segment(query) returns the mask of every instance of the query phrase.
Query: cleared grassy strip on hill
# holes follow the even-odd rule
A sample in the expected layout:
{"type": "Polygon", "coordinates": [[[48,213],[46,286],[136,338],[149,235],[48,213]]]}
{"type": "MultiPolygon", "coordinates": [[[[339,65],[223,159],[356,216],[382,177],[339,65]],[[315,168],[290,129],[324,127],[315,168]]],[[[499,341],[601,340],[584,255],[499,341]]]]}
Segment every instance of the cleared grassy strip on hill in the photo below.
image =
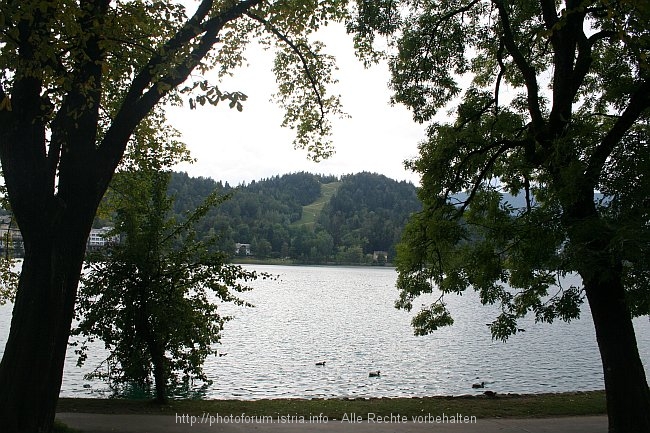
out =
{"type": "Polygon", "coordinates": [[[380,416],[395,414],[410,417],[430,414],[436,416],[459,414],[481,418],[508,417],[549,417],[606,414],[605,391],[594,391],[551,394],[527,395],[497,395],[494,399],[483,395],[454,397],[348,399],[276,399],[252,401],[228,400],[181,400],[171,401],[165,405],[159,405],[143,400],[103,399],[59,399],[57,412],[144,414],[170,414],[181,413],[197,415],[204,413],[218,413],[224,416],[245,414],[249,416],[301,416],[320,415],[327,416],[329,420],[340,419],[346,414],[354,413],[365,418],[370,413],[380,416]]]}
{"type": "Polygon", "coordinates": [[[341,184],[341,182],[334,182],[321,185],[321,197],[312,203],[303,207],[301,219],[292,224],[294,226],[301,226],[303,225],[312,227],[323,208],[329,201],[341,184]]]}

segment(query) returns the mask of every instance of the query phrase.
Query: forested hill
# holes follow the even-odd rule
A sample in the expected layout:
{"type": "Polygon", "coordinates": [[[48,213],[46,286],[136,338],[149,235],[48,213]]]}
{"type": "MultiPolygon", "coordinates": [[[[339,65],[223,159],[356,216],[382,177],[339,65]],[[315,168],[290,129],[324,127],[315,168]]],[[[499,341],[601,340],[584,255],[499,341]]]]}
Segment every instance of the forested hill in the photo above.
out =
{"type": "Polygon", "coordinates": [[[168,191],[176,198],[174,212],[180,216],[201,204],[202,200],[215,189],[232,197],[210,212],[199,226],[199,236],[219,235],[219,249],[236,252],[235,244],[250,244],[241,246],[238,255],[250,254],[258,258],[287,258],[310,263],[338,262],[343,263],[367,263],[386,260],[375,251],[387,251],[389,261],[394,258],[396,245],[409,215],[420,208],[414,185],[406,182],[398,182],[379,174],[362,173],[340,177],[318,175],[302,172],[264,179],[235,187],[206,178],[193,178],[184,173],[174,173],[168,191]]]}

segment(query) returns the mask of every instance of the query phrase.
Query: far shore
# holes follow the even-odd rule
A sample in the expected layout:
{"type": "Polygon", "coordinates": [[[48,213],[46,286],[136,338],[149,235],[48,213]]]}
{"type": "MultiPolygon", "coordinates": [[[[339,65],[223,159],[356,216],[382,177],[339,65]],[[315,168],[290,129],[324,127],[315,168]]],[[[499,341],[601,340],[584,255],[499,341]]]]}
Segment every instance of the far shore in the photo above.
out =
{"type": "Polygon", "coordinates": [[[293,259],[268,258],[262,259],[251,257],[243,257],[235,256],[230,259],[230,262],[234,264],[255,265],[269,265],[292,266],[310,266],[353,267],[361,267],[394,268],[394,264],[390,262],[386,262],[385,264],[369,263],[358,263],[336,262],[306,262],[293,259]]]}

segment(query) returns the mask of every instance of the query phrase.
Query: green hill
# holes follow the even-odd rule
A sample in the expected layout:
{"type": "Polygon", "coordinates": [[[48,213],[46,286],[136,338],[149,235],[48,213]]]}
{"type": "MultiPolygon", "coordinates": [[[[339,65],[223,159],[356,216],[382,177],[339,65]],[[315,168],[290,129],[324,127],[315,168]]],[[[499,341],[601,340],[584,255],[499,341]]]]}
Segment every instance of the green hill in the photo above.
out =
{"type": "Polygon", "coordinates": [[[330,200],[341,184],[341,182],[333,182],[325,184],[321,184],[321,196],[312,203],[302,207],[302,216],[299,220],[292,224],[292,226],[306,226],[310,228],[313,228],[323,208],[330,200]]]}
{"type": "Polygon", "coordinates": [[[238,254],[249,254],[259,258],[291,259],[295,261],[310,263],[336,262],[341,263],[371,263],[375,251],[387,251],[389,261],[394,257],[396,244],[400,238],[402,229],[409,215],[421,208],[413,184],[393,180],[379,174],[365,173],[338,177],[317,175],[302,172],[264,179],[235,187],[206,178],[193,178],[184,173],[174,173],[168,191],[176,197],[174,211],[179,218],[199,204],[215,188],[224,194],[232,194],[231,198],[209,213],[199,226],[199,236],[219,236],[217,248],[234,253],[236,243],[245,245],[238,254]]]}

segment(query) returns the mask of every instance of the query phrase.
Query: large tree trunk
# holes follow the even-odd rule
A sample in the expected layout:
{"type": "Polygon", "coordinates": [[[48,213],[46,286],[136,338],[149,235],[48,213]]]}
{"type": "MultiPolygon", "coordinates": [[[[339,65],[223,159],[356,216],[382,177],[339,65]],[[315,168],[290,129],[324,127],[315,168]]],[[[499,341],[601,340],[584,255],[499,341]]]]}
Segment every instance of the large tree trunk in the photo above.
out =
{"type": "Polygon", "coordinates": [[[26,240],[24,260],[9,335],[0,367],[0,424],[4,433],[49,433],[52,427],[61,384],[68,339],[73,315],[76,292],[84,257],[86,241],[94,213],[88,204],[84,224],[71,231],[72,224],[80,222],[79,214],[43,228],[36,234],[32,233],[26,240]]]}
{"type": "Polygon", "coordinates": [[[610,433],[650,433],[650,394],[644,368],[638,352],[637,343],[630,313],[625,300],[625,294],[620,277],[620,271],[609,269],[602,269],[600,273],[583,278],[587,296],[593,319],[604,372],[608,416],[610,433]]]}
{"type": "MultiPolygon", "coordinates": [[[[623,263],[616,242],[616,229],[598,214],[594,199],[594,185],[584,179],[577,179],[571,186],[565,186],[564,197],[568,199],[563,205],[563,221],[570,237],[569,254],[573,257],[582,280],[592,316],[604,374],[609,428],[609,433],[650,433],[650,393],[644,368],[639,353],[634,329],[623,283],[623,263]]],[[[561,183],[561,176],[557,175],[557,182],[561,183]]]]}

